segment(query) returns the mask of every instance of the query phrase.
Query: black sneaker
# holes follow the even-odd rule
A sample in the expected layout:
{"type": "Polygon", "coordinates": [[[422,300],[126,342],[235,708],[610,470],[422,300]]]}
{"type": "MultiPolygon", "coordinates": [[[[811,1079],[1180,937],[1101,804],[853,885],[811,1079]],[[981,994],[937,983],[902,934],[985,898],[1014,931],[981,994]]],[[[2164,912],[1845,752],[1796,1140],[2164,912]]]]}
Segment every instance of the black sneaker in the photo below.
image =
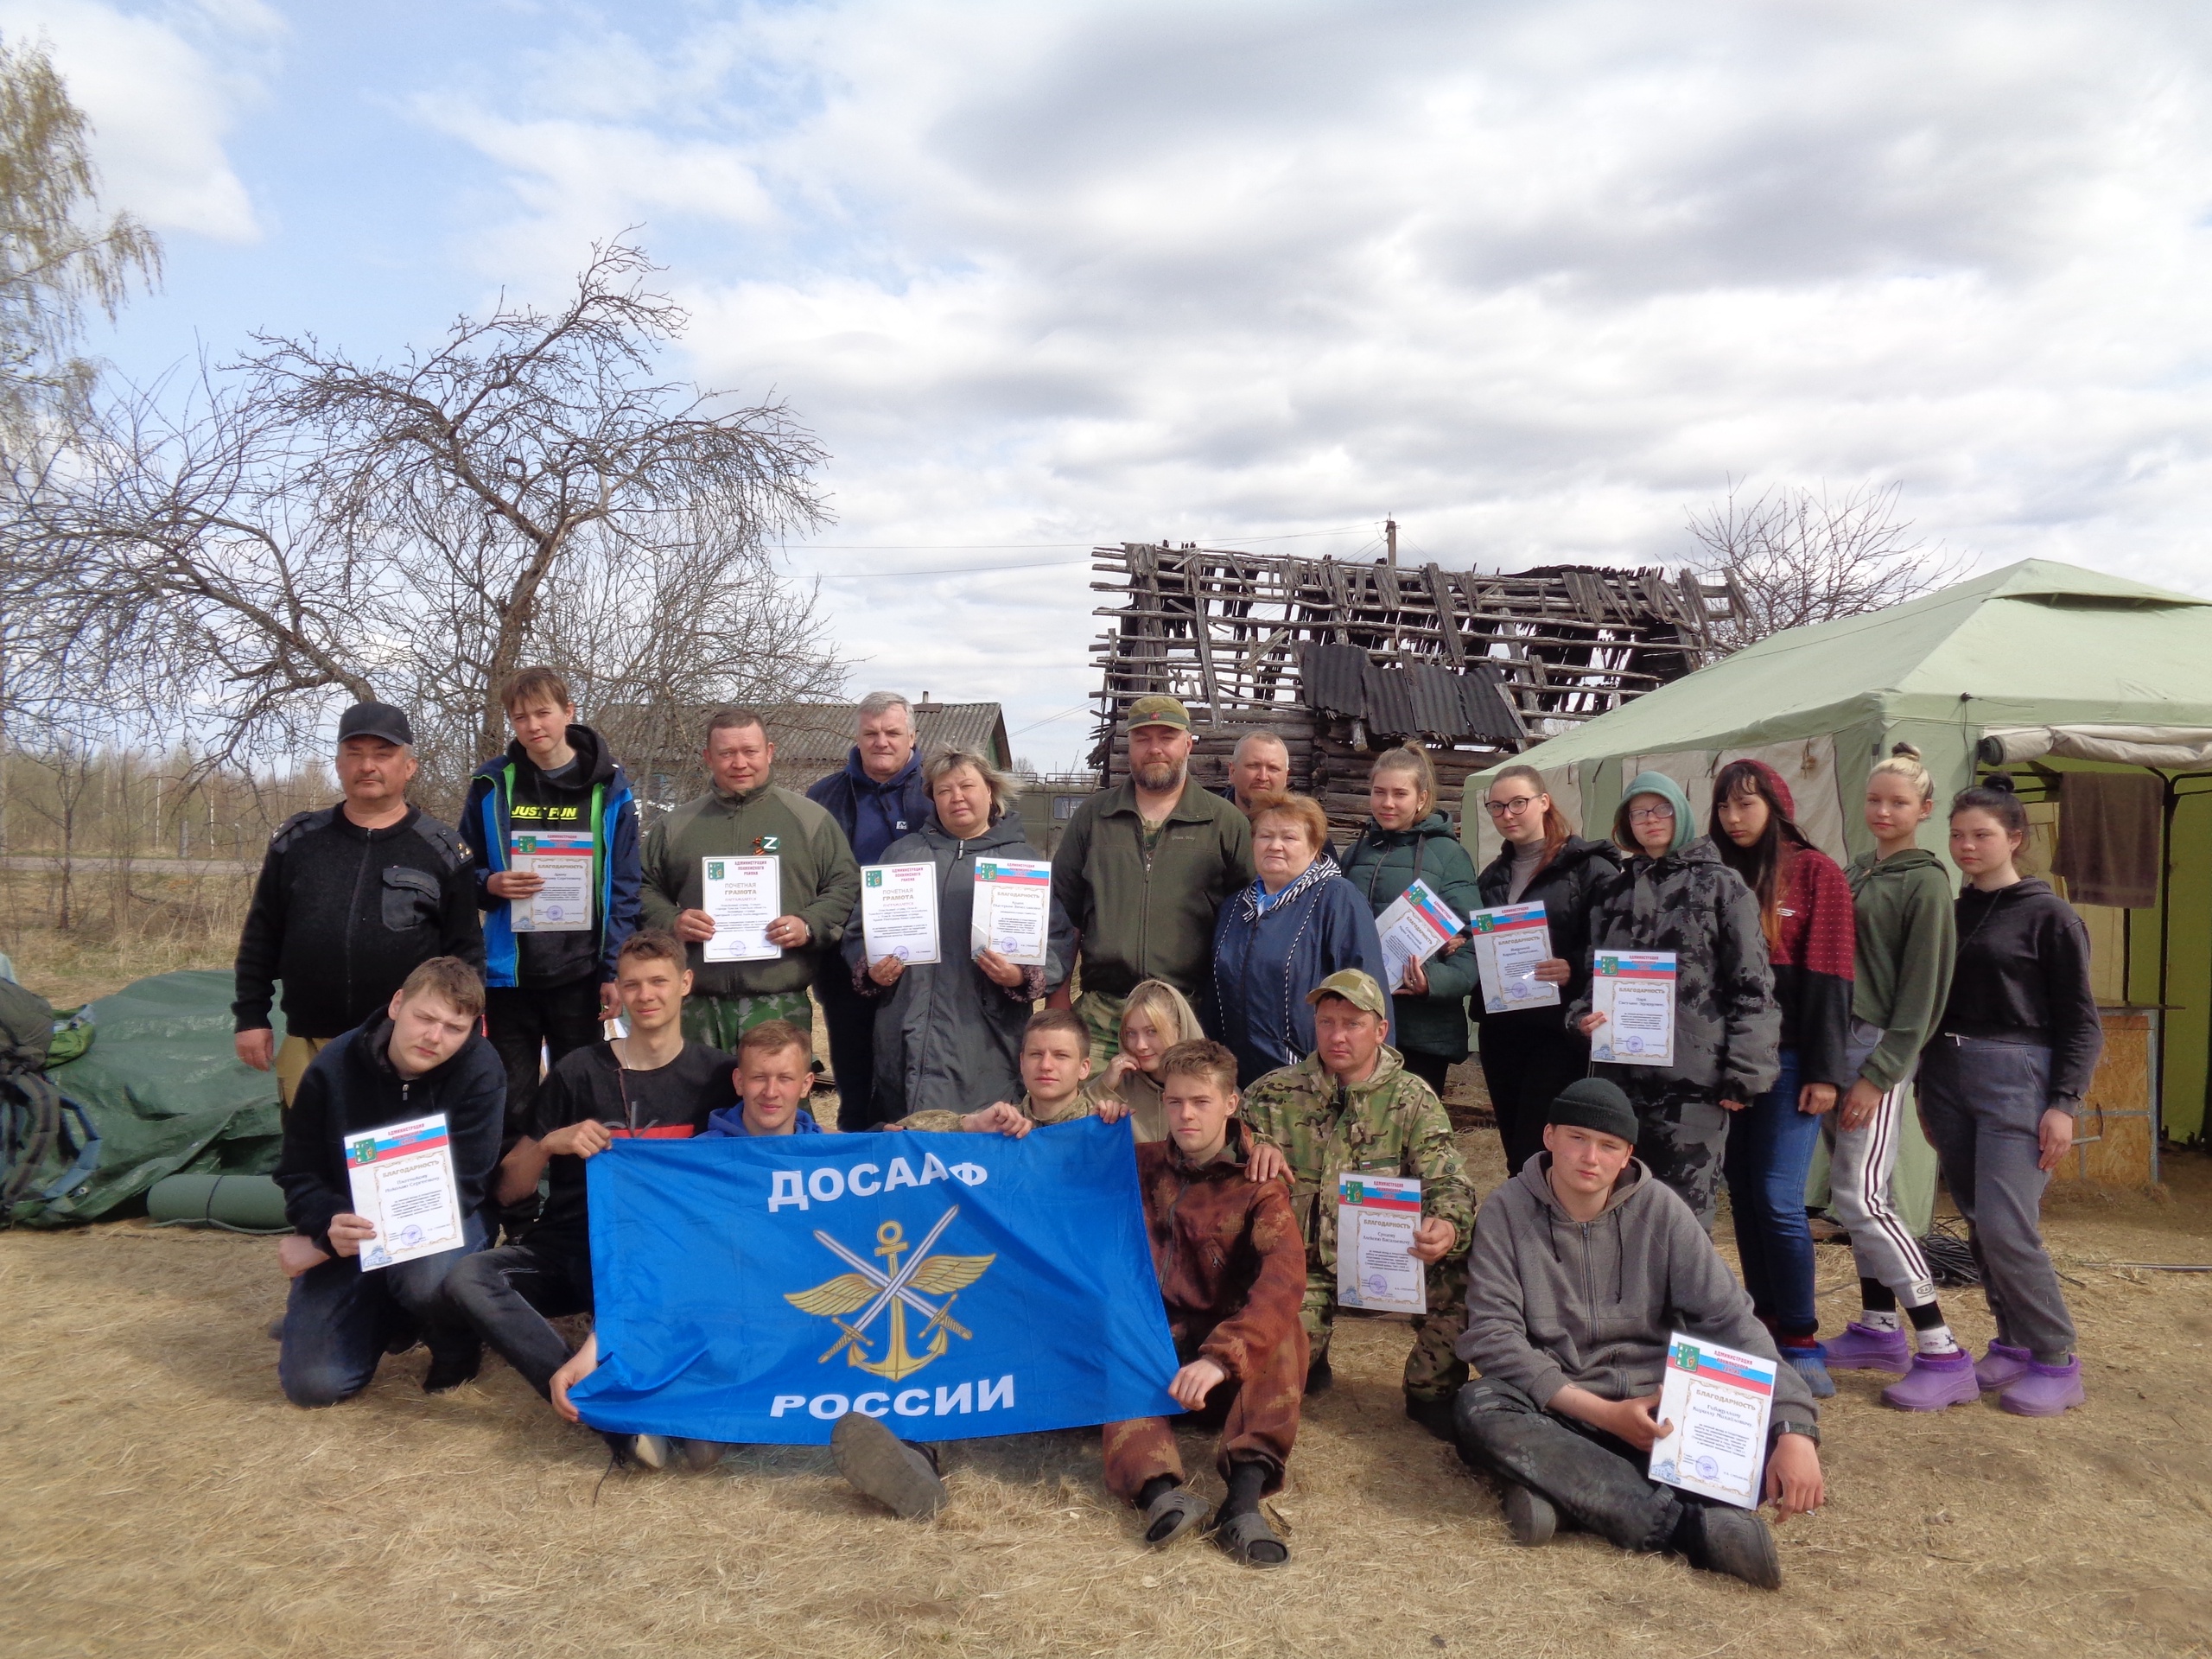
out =
{"type": "Polygon", "coordinates": [[[1333,1384],[1333,1375],[1328,1357],[1325,1353],[1311,1362],[1303,1389],[1303,1395],[1309,1396],[1326,1392],[1333,1384]]]}
{"type": "Polygon", "coordinates": [[[1548,1499],[1520,1484],[1508,1484],[1503,1499],[1503,1515],[1509,1530],[1516,1544],[1525,1547],[1539,1547],[1550,1541],[1558,1529],[1557,1510],[1548,1499]]]}
{"type": "Polygon", "coordinates": [[[1405,1402],[1406,1414],[1440,1440],[1456,1445],[1457,1441],[1452,1399],[1427,1399],[1407,1395],[1405,1402]]]}
{"type": "Polygon", "coordinates": [[[931,1459],[919,1448],[902,1441],[886,1425],[864,1414],[848,1411],[833,1427],[831,1446],[840,1472],[859,1491],[904,1518],[917,1519],[933,1516],[946,1503],[946,1491],[931,1459]]]}
{"type": "Polygon", "coordinates": [[[481,1342],[472,1338],[464,1344],[457,1344],[442,1353],[434,1351],[422,1385],[426,1394],[439,1394],[450,1390],[474,1379],[480,1370],[483,1351],[481,1342]]]}
{"type": "Polygon", "coordinates": [[[1686,1554],[1693,1566],[1731,1576],[1764,1591],[1779,1589],[1782,1577],[1777,1548],[1769,1523],[1755,1512],[1730,1506],[1696,1506],[1682,1537],[1686,1554]]]}

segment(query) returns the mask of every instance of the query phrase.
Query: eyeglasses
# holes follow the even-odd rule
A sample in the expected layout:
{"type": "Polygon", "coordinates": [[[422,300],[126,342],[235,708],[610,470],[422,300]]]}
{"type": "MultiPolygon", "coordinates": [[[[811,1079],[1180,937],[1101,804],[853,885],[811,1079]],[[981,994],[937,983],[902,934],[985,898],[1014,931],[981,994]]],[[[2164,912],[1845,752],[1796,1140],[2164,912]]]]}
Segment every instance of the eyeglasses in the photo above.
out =
{"type": "Polygon", "coordinates": [[[1632,810],[1626,815],[1630,824],[1655,823],[1672,821],[1675,816],[1673,809],[1668,805],[1653,808],[1632,810]]]}
{"type": "Polygon", "coordinates": [[[1533,796],[1521,796],[1504,802],[1489,801],[1485,803],[1486,810],[1492,817],[1498,817],[1519,816],[1527,810],[1539,798],[1533,796]]]}

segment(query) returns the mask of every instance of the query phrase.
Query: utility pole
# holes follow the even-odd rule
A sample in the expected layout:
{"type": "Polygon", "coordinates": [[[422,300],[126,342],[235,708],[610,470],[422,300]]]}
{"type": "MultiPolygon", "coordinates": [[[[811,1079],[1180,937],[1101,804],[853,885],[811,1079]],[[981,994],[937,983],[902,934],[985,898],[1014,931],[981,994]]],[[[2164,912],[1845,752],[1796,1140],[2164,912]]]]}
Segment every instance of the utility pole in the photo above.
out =
{"type": "Polygon", "coordinates": [[[1398,527],[1394,518],[1386,519],[1385,530],[1389,567],[1394,570],[1397,568],[1398,562],[1397,550],[1397,534],[1398,527]]]}

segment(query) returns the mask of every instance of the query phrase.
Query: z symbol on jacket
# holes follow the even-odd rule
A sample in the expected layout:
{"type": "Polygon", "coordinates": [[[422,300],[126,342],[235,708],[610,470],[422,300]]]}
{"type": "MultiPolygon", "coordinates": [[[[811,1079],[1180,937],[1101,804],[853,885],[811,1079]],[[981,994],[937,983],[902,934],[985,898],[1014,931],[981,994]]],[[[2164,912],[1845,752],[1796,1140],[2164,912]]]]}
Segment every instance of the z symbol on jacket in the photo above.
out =
{"type": "Polygon", "coordinates": [[[804,1312],[830,1319],[842,1333],[817,1363],[826,1363],[843,1350],[849,1365],[895,1382],[916,1372],[947,1352],[949,1333],[970,1340],[973,1333],[950,1316],[957,1294],[979,1280],[995,1261],[995,1255],[931,1255],[931,1249],[959,1211],[957,1205],[948,1209],[918,1246],[909,1248],[899,1222],[887,1219],[877,1228],[874,1254],[886,1261],[881,1269],[820,1229],[814,1231],[815,1239],[853,1269],[804,1291],[785,1294],[785,1300],[804,1312]],[[908,1345],[906,1316],[909,1309],[926,1319],[917,1339],[926,1344],[918,1354],[908,1345]],[[888,1307],[888,1330],[881,1338],[869,1335],[870,1325],[888,1307]],[[941,1305],[926,1300],[925,1294],[944,1297],[941,1305]],[[872,1346],[880,1342],[882,1357],[873,1356],[872,1346]]]}

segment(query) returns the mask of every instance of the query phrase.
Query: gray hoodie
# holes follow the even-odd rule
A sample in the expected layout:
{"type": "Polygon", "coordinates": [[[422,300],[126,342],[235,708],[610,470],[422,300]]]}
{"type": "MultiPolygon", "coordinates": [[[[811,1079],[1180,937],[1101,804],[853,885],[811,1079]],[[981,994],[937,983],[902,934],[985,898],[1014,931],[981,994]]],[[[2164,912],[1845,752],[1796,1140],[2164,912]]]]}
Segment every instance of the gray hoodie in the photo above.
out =
{"type": "MultiPolygon", "coordinates": [[[[1550,1154],[1540,1153],[1484,1200],[1477,1216],[1469,1260],[1468,1322],[1455,1351],[1484,1376],[1512,1385],[1544,1406],[1569,1384],[1613,1400],[1648,1396],[1659,1389],[1669,1336],[1675,1331],[1778,1360],[1773,1338],[1754,1315],[1751,1302],[1682,1199],[1631,1160],[1597,1220],[1574,1222],[1553,1192],[1547,1174],[1550,1154]]],[[[1796,1368],[1779,1363],[1770,1431],[1816,1432],[1818,1409],[1796,1368]]]]}

